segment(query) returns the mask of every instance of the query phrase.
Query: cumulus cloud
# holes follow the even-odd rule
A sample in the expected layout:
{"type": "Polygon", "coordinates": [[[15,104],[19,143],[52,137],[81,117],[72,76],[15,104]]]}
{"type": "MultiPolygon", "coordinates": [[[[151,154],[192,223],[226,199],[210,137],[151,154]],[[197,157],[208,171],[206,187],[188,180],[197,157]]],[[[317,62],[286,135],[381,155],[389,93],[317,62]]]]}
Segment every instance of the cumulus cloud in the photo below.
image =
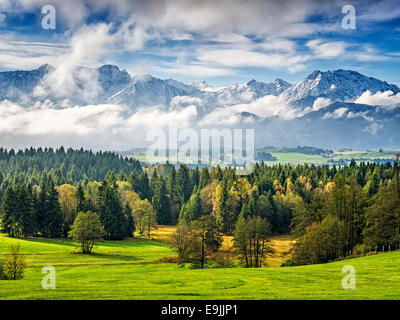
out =
{"type": "Polygon", "coordinates": [[[376,135],[379,130],[383,128],[383,125],[375,122],[368,126],[362,129],[362,132],[369,133],[376,135]]]}
{"type": "Polygon", "coordinates": [[[189,96],[176,96],[174,97],[173,97],[170,103],[170,109],[181,109],[182,107],[195,106],[193,107],[199,106],[203,106],[203,101],[201,98],[189,96]]]}
{"type": "MultiPolygon", "coordinates": [[[[135,61],[135,66],[140,66],[144,73],[155,71],[160,73],[195,78],[231,76],[237,74],[239,68],[256,67],[297,73],[307,68],[307,64],[312,58],[332,59],[340,56],[363,61],[374,61],[388,58],[368,50],[352,51],[352,55],[342,55],[350,45],[341,41],[328,41],[320,39],[310,41],[305,45],[311,50],[305,50],[304,46],[296,43],[296,38],[337,31],[338,22],[310,22],[309,18],[316,14],[332,18],[337,12],[340,1],[305,0],[301,1],[285,0],[275,1],[253,0],[249,3],[241,0],[228,0],[220,2],[212,0],[122,0],[118,1],[110,0],[19,0],[15,1],[1,0],[1,6],[8,10],[39,12],[43,5],[55,5],[58,20],[62,27],[66,26],[66,32],[58,35],[62,40],[71,38],[71,42],[78,37],[85,38],[81,33],[86,29],[101,29],[107,24],[109,31],[100,35],[94,32],[93,39],[88,39],[86,51],[89,56],[95,52],[100,52],[97,56],[97,62],[101,61],[101,51],[108,50],[108,58],[129,51],[145,50],[147,55],[135,61]],[[159,45],[171,40],[188,42],[188,50],[184,47],[173,48],[159,45]],[[85,25],[93,22],[92,17],[103,17],[106,22],[97,27],[85,25]],[[113,42],[105,41],[105,37],[112,38],[113,42]],[[187,55],[186,59],[182,61],[182,55],[187,55]],[[153,57],[162,55],[162,59],[153,57]]],[[[41,56],[19,50],[4,52],[0,51],[0,65],[8,69],[23,68],[31,68],[40,64],[58,62],[60,57],[74,59],[58,52],[48,53],[41,56]]],[[[93,60],[82,57],[82,61],[93,60]]]]}
{"type": "MultiPolygon", "coordinates": [[[[317,12],[326,12],[336,5],[330,1],[308,0],[297,1],[289,0],[272,1],[254,0],[250,3],[239,0],[229,0],[221,2],[210,0],[199,1],[195,0],[121,0],[117,1],[109,0],[16,0],[17,5],[24,10],[38,10],[44,5],[50,4],[55,6],[60,20],[71,28],[76,28],[83,24],[90,14],[102,13],[106,12],[115,19],[123,19],[131,16],[136,22],[144,27],[154,27],[160,30],[173,30],[185,33],[198,33],[202,32],[217,33],[230,33],[234,32],[242,34],[262,35],[275,34],[283,30],[288,34],[300,29],[303,36],[316,31],[312,24],[306,28],[299,28],[306,18],[317,12]]],[[[9,8],[13,7],[11,0],[0,0],[1,7],[9,8]]]]}
{"type": "Polygon", "coordinates": [[[369,111],[361,111],[357,112],[349,111],[349,109],[345,107],[342,107],[337,109],[332,112],[327,112],[323,115],[323,119],[333,119],[348,118],[346,119],[362,118],[369,122],[373,122],[375,118],[368,116],[369,111]]]}
{"type": "Polygon", "coordinates": [[[217,126],[226,125],[234,125],[239,123],[241,119],[240,114],[232,108],[226,107],[228,108],[217,108],[215,109],[211,112],[205,115],[198,123],[199,127],[217,126]]]}
{"type": "Polygon", "coordinates": [[[313,103],[313,105],[314,106],[305,108],[304,112],[306,113],[314,111],[317,111],[324,108],[328,106],[332,103],[331,99],[322,97],[318,97],[313,103]]]}
{"type": "MultiPolygon", "coordinates": [[[[321,26],[304,21],[314,13],[327,11],[335,5],[328,1],[308,0],[293,4],[292,0],[271,1],[253,0],[251,4],[238,0],[228,0],[224,2],[188,0],[171,1],[167,0],[122,0],[116,2],[112,0],[17,0],[15,4],[19,11],[38,12],[45,5],[55,5],[58,22],[69,27],[63,36],[68,37],[81,32],[92,15],[107,13],[106,21],[113,24],[112,31],[115,52],[131,51],[144,49],[147,43],[154,40],[162,42],[166,39],[192,41],[195,48],[198,43],[210,41],[234,44],[230,49],[226,48],[213,51],[197,52],[187,63],[180,63],[178,58],[175,64],[160,66],[161,70],[172,74],[200,76],[223,76],[235,74],[233,68],[249,66],[265,67],[280,70],[285,69],[293,73],[303,70],[309,57],[295,52],[295,43],[285,37],[296,37],[295,33],[300,31],[302,37],[320,31],[321,26]],[[252,48],[240,48],[238,43],[251,44],[252,48]],[[218,55],[227,55],[226,61],[221,61],[218,55]],[[259,47],[254,50],[255,42],[259,47]]],[[[87,51],[98,52],[99,46],[90,47],[93,41],[104,39],[96,33],[87,43],[87,51]]],[[[30,60],[26,56],[25,64],[43,62],[52,63],[55,57],[60,57],[60,54],[54,54],[52,58],[46,61],[42,59],[30,60]]],[[[9,9],[14,7],[10,1],[2,0],[2,7],[9,9]]],[[[110,47],[107,41],[102,47],[110,47]]]]}
{"type": "Polygon", "coordinates": [[[231,107],[234,110],[238,112],[249,112],[257,115],[264,118],[274,116],[279,116],[287,119],[294,118],[297,114],[297,110],[293,108],[288,105],[286,100],[279,96],[267,95],[247,104],[242,104],[231,107]]]}
{"type": "Polygon", "coordinates": [[[323,117],[323,119],[331,119],[329,118],[336,119],[343,118],[346,114],[348,112],[348,108],[344,107],[342,107],[337,109],[332,112],[326,112],[323,117]]]}
{"type": "Polygon", "coordinates": [[[22,107],[15,103],[5,100],[0,102],[0,144],[5,146],[32,145],[56,145],[65,144],[71,146],[83,146],[89,148],[101,148],[105,149],[114,148],[119,150],[126,149],[136,146],[144,146],[145,131],[157,128],[165,128],[173,121],[178,122],[180,127],[184,128],[189,126],[191,121],[196,117],[197,113],[196,107],[192,106],[186,107],[179,110],[163,111],[157,108],[146,108],[133,113],[126,107],[122,105],[106,104],[78,106],[66,106],[59,108],[48,100],[43,103],[37,103],[29,108],[22,107]]]}
{"type": "MultiPolygon", "coordinates": [[[[216,125],[233,125],[239,123],[243,118],[239,115],[244,112],[256,115],[261,118],[266,118],[276,116],[278,116],[283,119],[292,119],[302,114],[302,111],[292,107],[282,97],[270,95],[266,95],[249,103],[243,103],[214,109],[199,121],[199,126],[216,125]]],[[[254,121],[250,117],[248,121],[254,121]]]]}
{"type": "Polygon", "coordinates": [[[110,26],[106,24],[99,24],[92,26],[84,26],[77,31],[71,39],[70,44],[70,50],[58,59],[55,70],[46,74],[39,86],[35,90],[34,94],[38,97],[43,97],[49,95],[56,97],[64,97],[74,95],[79,95],[85,101],[90,101],[96,98],[101,92],[101,88],[98,82],[98,74],[96,70],[85,68],[80,68],[81,65],[89,65],[96,62],[100,58],[107,53],[114,40],[109,32],[110,26]]]}
{"type": "Polygon", "coordinates": [[[314,40],[308,41],[306,45],[313,51],[314,55],[318,58],[325,59],[329,59],[337,57],[343,54],[348,46],[348,44],[342,41],[327,42],[320,39],[316,39],[314,40]]]}
{"type": "Polygon", "coordinates": [[[400,104],[400,93],[396,94],[389,90],[389,91],[382,92],[380,91],[374,94],[371,93],[371,91],[367,90],[360,97],[355,100],[355,103],[372,105],[389,106],[400,104]]]}

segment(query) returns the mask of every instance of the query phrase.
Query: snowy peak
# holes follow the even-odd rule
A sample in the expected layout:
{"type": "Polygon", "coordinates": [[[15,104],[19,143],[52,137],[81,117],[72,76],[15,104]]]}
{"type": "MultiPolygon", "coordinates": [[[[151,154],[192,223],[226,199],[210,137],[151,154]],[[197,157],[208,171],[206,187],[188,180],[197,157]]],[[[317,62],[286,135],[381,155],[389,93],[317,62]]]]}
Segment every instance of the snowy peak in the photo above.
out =
{"type": "Polygon", "coordinates": [[[275,84],[277,95],[281,94],[282,93],[286,90],[292,86],[293,85],[279,78],[275,80],[275,84]]]}
{"type": "Polygon", "coordinates": [[[131,78],[129,74],[125,70],[121,71],[117,66],[111,65],[103,65],[98,69],[99,75],[99,81],[105,93],[115,93],[116,90],[121,89],[121,87],[126,86],[131,82],[131,78]]]}
{"type": "Polygon", "coordinates": [[[281,79],[276,79],[275,82],[267,83],[259,82],[253,79],[247,83],[247,86],[254,92],[256,97],[259,98],[268,95],[272,95],[277,96],[290,87],[291,87],[291,84],[281,79]]]}
{"type": "Polygon", "coordinates": [[[24,95],[28,95],[32,93],[33,89],[37,86],[46,73],[52,72],[54,68],[48,64],[44,64],[38,68],[30,71],[23,71],[19,70],[15,71],[0,72],[0,98],[5,99],[14,100],[19,98],[24,95]]]}
{"type": "Polygon", "coordinates": [[[174,96],[184,96],[193,93],[194,89],[184,84],[174,80],[164,80],[148,75],[134,76],[127,87],[115,94],[108,99],[109,102],[126,104],[134,108],[144,106],[168,105],[174,96]]]}
{"type": "Polygon", "coordinates": [[[353,100],[360,96],[364,92],[368,90],[373,94],[379,91],[383,92],[390,90],[394,93],[400,92],[400,88],[393,84],[388,84],[387,82],[363,75],[355,71],[338,69],[338,70],[323,72],[316,70],[309,75],[303,80],[287,90],[283,94],[284,98],[290,101],[295,101],[312,97],[325,97],[329,98],[333,101],[340,101],[353,100]]]}

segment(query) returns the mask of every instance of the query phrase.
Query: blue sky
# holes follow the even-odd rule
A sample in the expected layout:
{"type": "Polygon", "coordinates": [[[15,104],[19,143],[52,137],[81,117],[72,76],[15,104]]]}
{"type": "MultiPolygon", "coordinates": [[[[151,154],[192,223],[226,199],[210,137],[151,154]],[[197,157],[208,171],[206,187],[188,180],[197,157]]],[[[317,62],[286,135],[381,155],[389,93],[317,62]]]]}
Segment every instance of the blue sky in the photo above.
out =
{"type": "Polygon", "coordinates": [[[314,70],[350,69],[400,85],[400,8],[398,0],[364,1],[293,0],[267,1],[256,0],[250,1],[228,0],[224,1],[164,0],[133,1],[89,0],[54,1],[48,0],[0,0],[0,70],[33,69],[44,63],[56,65],[67,60],[72,64],[96,67],[106,63],[115,64],[133,74],[150,74],[162,78],[171,78],[188,83],[204,80],[213,85],[222,85],[246,82],[252,79],[268,82],[278,77],[293,83],[299,81],[314,70]],[[43,5],[53,5],[56,10],[56,30],[43,30],[41,23],[44,16],[41,12],[43,5]],[[351,4],[356,9],[356,29],[342,29],[342,6],[351,4]]]}

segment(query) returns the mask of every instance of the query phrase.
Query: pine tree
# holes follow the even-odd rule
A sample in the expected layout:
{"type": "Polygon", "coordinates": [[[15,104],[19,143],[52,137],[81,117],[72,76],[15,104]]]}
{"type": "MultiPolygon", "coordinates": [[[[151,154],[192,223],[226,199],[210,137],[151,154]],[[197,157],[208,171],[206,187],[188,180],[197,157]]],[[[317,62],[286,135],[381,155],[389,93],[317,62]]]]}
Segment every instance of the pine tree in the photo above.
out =
{"type": "Polygon", "coordinates": [[[15,208],[17,204],[16,194],[15,193],[14,188],[11,186],[6,189],[6,191],[2,201],[1,220],[1,231],[7,234],[12,237],[18,236],[18,229],[17,221],[15,215],[15,208]]]}
{"type": "Polygon", "coordinates": [[[146,199],[151,200],[151,192],[149,183],[149,179],[148,175],[146,171],[144,171],[139,175],[138,180],[138,190],[133,190],[138,193],[141,199],[146,199]]]}
{"type": "Polygon", "coordinates": [[[107,181],[104,181],[99,189],[99,195],[100,201],[99,212],[100,218],[105,230],[106,234],[106,238],[114,240],[123,239],[126,233],[126,225],[125,227],[126,219],[123,210],[119,195],[115,184],[110,185],[107,181]]]}
{"type": "Polygon", "coordinates": [[[35,209],[35,204],[33,196],[32,188],[29,186],[20,186],[19,194],[19,198],[20,218],[21,234],[24,236],[35,236],[37,232],[37,219],[35,209]]]}
{"type": "Polygon", "coordinates": [[[62,215],[60,206],[59,202],[58,193],[56,189],[53,181],[51,181],[47,193],[47,198],[45,204],[45,212],[47,225],[46,229],[44,236],[51,237],[57,237],[61,235],[62,231],[62,215]]]}
{"type": "Polygon", "coordinates": [[[192,192],[192,188],[189,177],[189,171],[186,165],[182,164],[181,164],[177,172],[177,177],[176,182],[177,184],[176,189],[182,205],[188,200],[192,192]]]}
{"type": "Polygon", "coordinates": [[[170,205],[171,219],[171,223],[176,223],[178,219],[180,208],[181,210],[181,202],[177,191],[176,178],[176,170],[174,166],[172,166],[168,175],[168,180],[167,184],[169,197],[170,205]]]}
{"type": "Polygon", "coordinates": [[[133,237],[135,230],[135,223],[132,215],[132,211],[130,206],[129,203],[126,203],[124,207],[124,214],[126,221],[126,225],[125,223],[126,229],[125,236],[128,237],[133,237]]]}
{"type": "Polygon", "coordinates": [[[211,179],[208,168],[205,167],[204,169],[203,167],[200,173],[199,182],[199,189],[203,189],[205,187],[209,184],[211,183],[211,179]]]}
{"type": "Polygon", "coordinates": [[[161,175],[154,183],[154,193],[152,201],[153,206],[157,213],[157,222],[162,225],[166,225],[171,223],[171,216],[169,199],[167,195],[167,190],[166,183],[161,175]]]}
{"type": "Polygon", "coordinates": [[[84,190],[81,184],[79,184],[76,190],[77,206],[77,212],[86,212],[88,208],[84,193],[84,190]]]}
{"type": "Polygon", "coordinates": [[[215,196],[216,208],[215,213],[218,224],[221,225],[222,232],[225,234],[232,234],[233,228],[233,220],[232,213],[229,209],[228,204],[229,199],[228,196],[228,186],[225,178],[217,187],[215,191],[215,196]]]}

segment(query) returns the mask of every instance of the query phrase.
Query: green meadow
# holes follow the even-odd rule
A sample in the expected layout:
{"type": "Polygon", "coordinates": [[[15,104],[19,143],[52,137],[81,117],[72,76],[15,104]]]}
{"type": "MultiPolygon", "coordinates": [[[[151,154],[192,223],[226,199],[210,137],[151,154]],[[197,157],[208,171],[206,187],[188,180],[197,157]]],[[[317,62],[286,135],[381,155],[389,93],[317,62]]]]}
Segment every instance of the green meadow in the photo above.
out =
{"type": "Polygon", "coordinates": [[[98,244],[91,255],[77,254],[76,243],[63,239],[16,239],[0,236],[0,258],[4,258],[11,244],[19,243],[28,265],[25,277],[17,281],[0,280],[0,299],[187,299],[400,299],[400,251],[384,253],[326,264],[296,267],[283,267],[250,269],[242,268],[192,269],[179,267],[176,263],[166,261],[176,255],[168,245],[160,241],[143,239],[132,239],[120,241],[106,241],[98,244]],[[56,271],[56,289],[43,290],[41,283],[43,278],[42,267],[46,265],[53,265],[56,271]],[[343,289],[341,283],[344,276],[341,272],[344,265],[353,265],[356,270],[356,289],[343,289]]]}

